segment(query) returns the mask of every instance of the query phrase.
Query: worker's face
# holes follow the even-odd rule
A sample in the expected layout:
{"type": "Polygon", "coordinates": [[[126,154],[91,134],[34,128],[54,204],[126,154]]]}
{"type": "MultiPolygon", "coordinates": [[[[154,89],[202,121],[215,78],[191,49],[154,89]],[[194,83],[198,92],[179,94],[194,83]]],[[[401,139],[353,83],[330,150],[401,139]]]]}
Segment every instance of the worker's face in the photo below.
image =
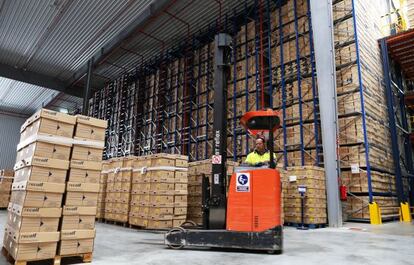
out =
{"type": "Polygon", "coordinates": [[[260,152],[263,152],[265,149],[265,144],[263,140],[264,139],[256,139],[256,150],[260,152]]]}

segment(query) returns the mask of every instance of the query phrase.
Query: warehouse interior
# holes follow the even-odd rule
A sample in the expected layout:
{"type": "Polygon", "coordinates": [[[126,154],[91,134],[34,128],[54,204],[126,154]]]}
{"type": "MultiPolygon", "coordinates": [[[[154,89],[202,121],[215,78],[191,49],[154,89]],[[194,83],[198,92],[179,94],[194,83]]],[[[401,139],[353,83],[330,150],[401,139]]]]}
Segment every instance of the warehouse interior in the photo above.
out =
{"type": "Polygon", "coordinates": [[[161,0],[89,1],[65,0],[23,1],[0,0],[0,224],[4,232],[0,264],[52,263],[135,264],[187,263],[204,264],[255,263],[362,264],[412,264],[414,259],[410,246],[414,245],[414,167],[413,163],[414,127],[414,0],[207,0],[161,0]],[[259,138],[263,140],[264,152],[260,151],[259,138]],[[261,161],[251,162],[253,156],[261,161]]]}

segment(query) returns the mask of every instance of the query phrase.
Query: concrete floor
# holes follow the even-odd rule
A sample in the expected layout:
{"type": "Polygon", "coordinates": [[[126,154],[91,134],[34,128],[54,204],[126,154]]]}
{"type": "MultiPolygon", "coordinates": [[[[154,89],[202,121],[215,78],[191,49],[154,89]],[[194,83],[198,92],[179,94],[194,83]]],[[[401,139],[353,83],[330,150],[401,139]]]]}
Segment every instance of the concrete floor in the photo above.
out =
{"type": "MultiPolygon", "coordinates": [[[[360,264],[369,265],[388,264],[403,265],[414,264],[414,224],[407,224],[395,222],[377,226],[362,224],[350,223],[339,229],[328,228],[302,231],[289,227],[284,228],[284,251],[282,255],[277,255],[199,250],[174,250],[168,249],[162,245],[163,239],[163,234],[140,231],[107,224],[98,223],[94,255],[92,264],[101,265],[109,265],[116,264],[125,265],[135,264],[172,265],[176,264],[207,265],[235,264],[239,265],[266,264],[314,264],[321,265],[360,264]]],[[[0,224],[3,228],[6,220],[6,211],[0,211],[0,224]]],[[[0,265],[8,264],[4,257],[0,257],[0,265]]]]}

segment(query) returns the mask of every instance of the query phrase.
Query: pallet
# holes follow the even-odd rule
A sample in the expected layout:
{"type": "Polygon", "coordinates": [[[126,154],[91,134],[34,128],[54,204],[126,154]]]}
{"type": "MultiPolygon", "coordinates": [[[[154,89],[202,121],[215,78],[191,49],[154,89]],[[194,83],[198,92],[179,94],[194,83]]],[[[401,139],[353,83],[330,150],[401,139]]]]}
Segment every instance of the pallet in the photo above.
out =
{"type": "Polygon", "coordinates": [[[164,233],[170,230],[172,228],[161,228],[155,229],[147,228],[143,226],[141,226],[129,224],[129,228],[139,230],[143,232],[158,233],[164,233]]]}
{"type": "Polygon", "coordinates": [[[104,223],[105,221],[105,219],[103,218],[95,218],[96,223],[97,222],[104,223]]]}
{"type": "MultiPolygon", "coordinates": [[[[62,259],[64,260],[78,258],[82,259],[82,263],[91,263],[92,261],[92,253],[77,254],[67,255],[57,255],[53,258],[48,259],[26,260],[14,260],[14,258],[9,254],[7,250],[3,247],[2,250],[2,254],[10,264],[19,265],[25,265],[32,262],[41,262],[41,264],[61,265],[62,259]]],[[[79,263],[77,259],[75,263],[79,263]]],[[[73,263],[75,262],[70,262],[73,263]]]]}
{"type": "Polygon", "coordinates": [[[0,207],[0,210],[7,210],[9,208],[7,207],[0,207]]]}
{"type": "MultiPolygon", "coordinates": [[[[326,226],[326,224],[303,224],[304,227],[306,227],[310,229],[325,228],[326,226]]],[[[300,223],[296,223],[288,222],[284,224],[285,226],[300,227],[303,225],[300,223]]]]}
{"type": "Polygon", "coordinates": [[[122,222],[111,220],[103,219],[103,221],[105,224],[109,224],[121,226],[126,227],[128,226],[128,222],[122,222]]]}

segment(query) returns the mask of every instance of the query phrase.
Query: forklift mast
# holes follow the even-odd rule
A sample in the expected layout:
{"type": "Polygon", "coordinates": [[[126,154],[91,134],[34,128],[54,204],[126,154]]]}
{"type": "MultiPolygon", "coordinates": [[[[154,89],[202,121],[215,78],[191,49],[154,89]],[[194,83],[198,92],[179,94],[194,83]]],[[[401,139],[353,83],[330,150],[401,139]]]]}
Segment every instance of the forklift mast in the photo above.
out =
{"type": "Polygon", "coordinates": [[[212,165],[212,172],[211,195],[208,201],[208,229],[225,229],[226,225],[226,169],[227,147],[227,81],[229,74],[231,59],[231,36],[224,33],[219,33],[215,38],[215,53],[214,72],[215,76],[214,81],[214,118],[213,129],[214,135],[212,165]]]}

